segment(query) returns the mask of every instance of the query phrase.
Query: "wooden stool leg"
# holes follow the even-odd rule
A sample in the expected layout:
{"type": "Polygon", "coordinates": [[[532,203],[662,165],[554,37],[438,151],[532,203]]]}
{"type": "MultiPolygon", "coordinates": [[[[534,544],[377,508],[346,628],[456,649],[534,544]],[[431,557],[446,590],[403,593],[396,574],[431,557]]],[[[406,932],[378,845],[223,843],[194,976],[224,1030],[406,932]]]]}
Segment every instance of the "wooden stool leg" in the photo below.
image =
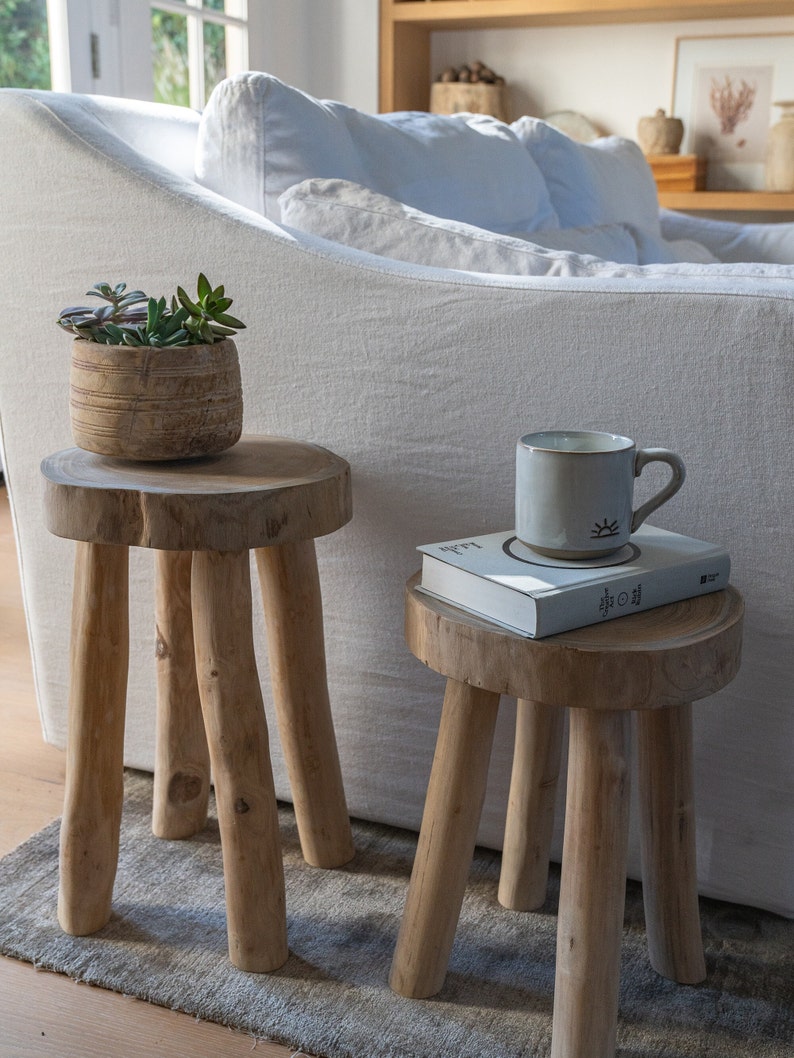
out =
{"type": "Polygon", "coordinates": [[[564,711],[557,707],[520,699],[517,703],[515,743],[498,896],[500,903],[509,909],[523,911],[536,909],[544,903],[547,889],[550,849],[554,820],[555,804],[562,748],[564,711]]]}
{"type": "Polygon", "coordinates": [[[390,985],[397,993],[412,998],[425,998],[438,992],[443,985],[472,859],[484,796],[500,695],[448,679],[442,715],[413,870],[391,970],[390,985]]]}
{"type": "Polygon", "coordinates": [[[157,725],[152,828],[156,836],[167,839],[187,838],[200,831],[206,823],[210,778],[209,756],[196,677],[191,604],[191,552],[157,551],[155,555],[156,569],[156,608],[157,725]]]}
{"type": "Polygon", "coordinates": [[[332,869],[349,861],[355,855],[338,754],[327,685],[321,593],[313,539],[255,550],[264,603],[271,678],[282,745],[286,761],[303,855],[309,864],[332,869]]]}
{"type": "Polygon", "coordinates": [[[71,667],[65,801],[60,833],[60,881],[57,917],[67,933],[80,936],[102,929],[110,918],[112,893],[116,873],[123,797],[123,750],[129,651],[128,632],[128,551],[126,547],[77,542],[71,633],[71,667]]]}
{"type": "Polygon", "coordinates": [[[558,930],[551,1058],[614,1058],[618,1001],[620,958],[624,909],[629,808],[629,712],[570,709],[569,771],[558,930]]]}
{"type": "Polygon", "coordinates": [[[213,770],[223,855],[230,960],[243,971],[266,972],[278,968],[288,959],[284,881],[277,810],[269,753],[268,733],[254,654],[251,620],[251,589],[248,552],[195,552],[193,559],[192,582],[193,616],[198,681],[213,770]]]}
{"type": "Polygon", "coordinates": [[[642,832],[643,892],[651,965],[662,975],[681,983],[697,983],[706,977],[697,891],[692,749],[692,708],[688,705],[638,712],[638,754],[642,832]]]}

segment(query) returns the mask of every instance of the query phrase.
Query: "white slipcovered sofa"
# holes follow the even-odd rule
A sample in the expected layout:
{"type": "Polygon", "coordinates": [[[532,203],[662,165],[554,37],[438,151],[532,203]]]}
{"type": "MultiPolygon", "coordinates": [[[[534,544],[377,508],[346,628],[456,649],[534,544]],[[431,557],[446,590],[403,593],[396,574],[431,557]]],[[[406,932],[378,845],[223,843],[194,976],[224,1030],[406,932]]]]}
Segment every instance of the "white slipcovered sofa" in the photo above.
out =
{"type": "MultiPolygon", "coordinates": [[[[45,738],[60,746],[65,739],[72,543],[50,537],[43,526],[39,466],[42,456],[71,444],[68,416],[69,343],[53,319],[99,280],[124,281],[157,295],[194,280],[200,270],[226,286],[248,328],[240,336],[246,431],[311,439],[346,457],[353,467],[354,521],[319,544],[332,704],[351,814],[416,828],[419,823],[442,698],[442,680],[409,655],[402,638],[403,584],[419,565],[415,545],[512,526],[515,440],[528,430],[571,426],[612,430],[680,452],[689,470],[684,489],[656,515],[656,524],[727,545],[747,607],[743,668],[735,683],[694,710],[699,874],[701,893],[794,915],[794,701],[793,531],[794,225],[742,226],[659,213],[650,173],[635,145],[614,138],[584,147],[531,118],[510,127],[486,118],[399,115],[377,118],[309,98],[264,75],[247,75],[218,88],[205,113],[119,100],[8,90],[0,91],[0,305],[0,417],[2,452],[17,539],[38,698],[45,738]]],[[[126,762],[152,768],[155,710],[152,554],[138,550],[132,562],[132,634],[126,762]]],[[[512,705],[503,703],[480,838],[493,848],[500,845],[512,748],[512,705]]],[[[274,730],[274,765],[279,796],[290,795],[274,730]]],[[[639,877],[638,842],[632,833],[629,871],[639,877]]],[[[257,632],[263,676],[267,653],[260,620],[257,632]]]]}

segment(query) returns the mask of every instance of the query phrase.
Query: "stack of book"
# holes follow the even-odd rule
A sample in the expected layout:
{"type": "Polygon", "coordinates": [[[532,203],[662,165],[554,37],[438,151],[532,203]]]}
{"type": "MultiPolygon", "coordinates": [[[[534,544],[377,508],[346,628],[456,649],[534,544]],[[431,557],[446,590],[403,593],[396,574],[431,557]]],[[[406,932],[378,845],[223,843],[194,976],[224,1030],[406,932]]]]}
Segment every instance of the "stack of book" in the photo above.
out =
{"type": "Polygon", "coordinates": [[[531,638],[538,638],[727,588],[731,561],[724,548],[645,524],[638,529],[626,547],[612,555],[591,562],[554,560],[537,554],[517,540],[514,530],[420,546],[423,557],[420,590],[531,638]]]}

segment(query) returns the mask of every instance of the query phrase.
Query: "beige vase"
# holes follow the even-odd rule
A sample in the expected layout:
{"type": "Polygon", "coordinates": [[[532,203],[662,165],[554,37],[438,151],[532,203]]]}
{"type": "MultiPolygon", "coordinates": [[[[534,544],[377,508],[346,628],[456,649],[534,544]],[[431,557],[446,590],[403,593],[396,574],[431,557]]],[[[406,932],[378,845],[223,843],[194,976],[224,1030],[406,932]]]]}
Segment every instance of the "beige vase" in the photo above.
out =
{"type": "Polygon", "coordinates": [[[785,192],[794,191],[794,101],[784,101],[773,104],[782,110],[781,118],[769,131],[766,148],[765,167],[765,188],[770,191],[785,192]]]}
{"type": "Polygon", "coordinates": [[[645,155],[657,155],[678,154],[684,133],[683,123],[679,118],[668,117],[663,109],[657,109],[654,115],[640,118],[638,125],[638,142],[645,155]]]}
{"type": "Polygon", "coordinates": [[[161,461],[187,458],[218,453],[234,445],[241,435],[243,410],[241,378],[236,346],[230,338],[215,344],[168,348],[112,346],[80,340],[73,342],[70,378],[70,402],[72,433],[76,446],[103,455],[134,460],[161,461]]]}

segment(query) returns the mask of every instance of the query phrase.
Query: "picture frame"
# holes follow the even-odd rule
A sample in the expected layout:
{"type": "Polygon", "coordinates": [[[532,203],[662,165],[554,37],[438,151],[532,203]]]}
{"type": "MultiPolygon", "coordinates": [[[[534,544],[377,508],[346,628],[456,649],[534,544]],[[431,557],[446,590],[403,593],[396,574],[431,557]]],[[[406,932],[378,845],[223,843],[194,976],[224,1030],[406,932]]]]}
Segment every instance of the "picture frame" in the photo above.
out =
{"type": "Polygon", "coordinates": [[[769,129],[780,118],[775,103],[794,99],[794,33],[705,37],[683,36],[676,39],[671,115],[680,118],[684,124],[684,138],[680,152],[707,158],[707,190],[761,190],[764,186],[764,157],[769,129]]]}

